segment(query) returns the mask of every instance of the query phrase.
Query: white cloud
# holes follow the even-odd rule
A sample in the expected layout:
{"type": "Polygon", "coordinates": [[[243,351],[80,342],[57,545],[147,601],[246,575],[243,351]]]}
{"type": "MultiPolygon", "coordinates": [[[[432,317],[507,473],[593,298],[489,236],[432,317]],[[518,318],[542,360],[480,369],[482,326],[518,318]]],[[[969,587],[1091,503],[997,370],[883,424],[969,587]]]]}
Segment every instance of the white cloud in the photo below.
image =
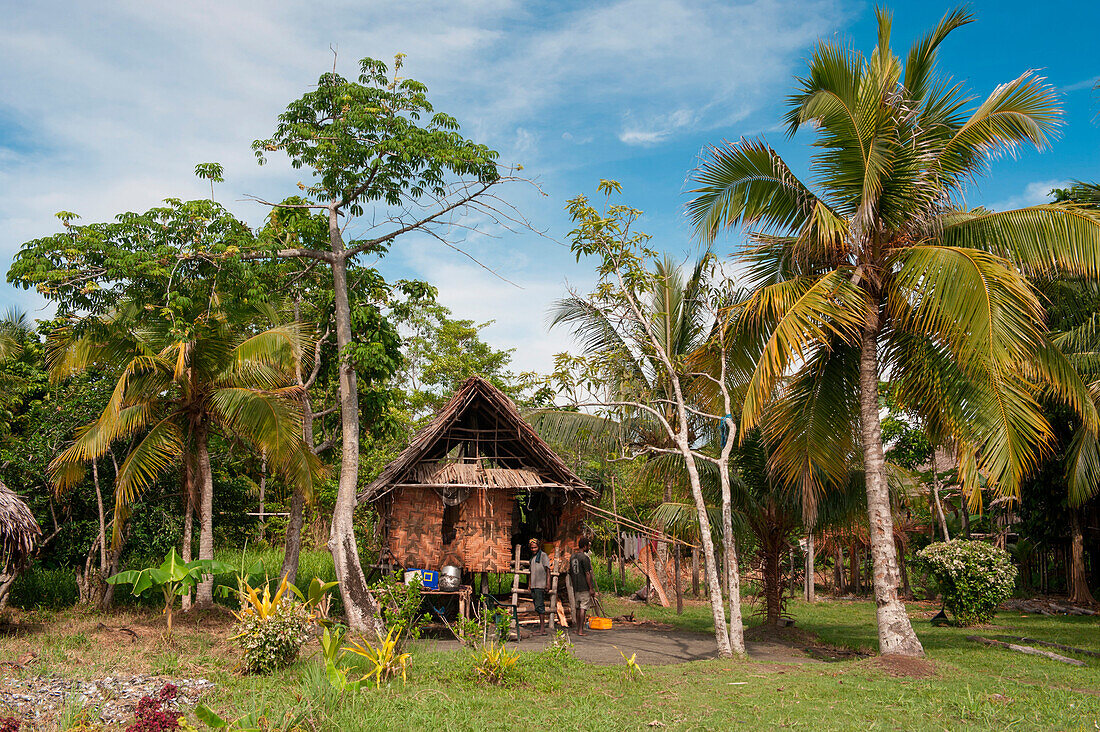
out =
{"type": "Polygon", "coordinates": [[[493,321],[482,333],[484,341],[499,349],[514,349],[511,368],[517,373],[524,371],[549,371],[555,354],[575,348],[566,329],[549,330],[547,326],[548,307],[566,294],[566,276],[571,275],[586,283],[591,277],[583,265],[576,265],[563,247],[528,235],[525,242],[516,242],[509,249],[511,255],[499,263],[499,271],[520,287],[505,282],[472,262],[441,255],[441,245],[431,240],[419,240],[404,246],[397,255],[407,267],[434,284],[439,290],[438,301],[451,309],[455,316],[481,323],[493,321]],[[533,261],[531,254],[537,247],[544,250],[538,262],[533,261]],[[552,274],[547,273],[545,263],[546,256],[553,261],[552,274]]]}
{"type": "MultiPolygon", "coordinates": [[[[196,162],[221,161],[228,181],[217,188],[217,198],[256,225],[264,209],[241,200],[244,193],[280,197],[306,176],[278,159],[259,169],[251,154],[250,141],[270,133],[281,110],[333,65],[330,43],[339,48],[339,71],[353,76],[360,56],[389,59],[397,52],[408,53],[406,75],[428,82],[435,106],[457,117],[468,135],[494,147],[557,190],[571,192],[586,184],[563,179],[567,172],[615,155],[605,143],[656,144],[692,130],[730,123],[777,97],[802,49],[846,20],[833,0],[753,0],[736,6],[722,0],[638,0],[534,6],[514,0],[458,0],[425,2],[336,0],[323,8],[304,2],[182,2],[126,0],[98,5],[46,0],[7,7],[0,31],[0,89],[0,220],[0,259],[8,263],[22,242],[59,230],[52,213],[64,208],[81,214],[85,222],[106,220],[125,210],[146,210],[168,196],[201,197],[209,193],[192,172],[196,162]]],[[[419,264],[421,277],[448,277],[444,293],[460,317],[497,318],[500,346],[523,344],[516,365],[548,368],[537,361],[559,347],[541,331],[546,306],[563,292],[564,273],[581,271],[572,259],[511,240],[473,238],[478,255],[527,288],[517,295],[454,254],[441,249],[419,264]]],[[[540,228],[564,231],[563,200],[522,191],[508,196],[540,228]]],[[[35,294],[5,290],[5,297],[36,313],[42,302],[35,294]]]]}
{"type": "Polygon", "coordinates": [[[997,211],[1003,211],[1046,203],[1051,200],[1051,190],[1058,188],[1065,188],[1072,185],[1072,181],[1064,179],[1051,179],[1029,182],[1022,191],[1016,194],[995,203],[987,204],[987,208],[997,211]]]}

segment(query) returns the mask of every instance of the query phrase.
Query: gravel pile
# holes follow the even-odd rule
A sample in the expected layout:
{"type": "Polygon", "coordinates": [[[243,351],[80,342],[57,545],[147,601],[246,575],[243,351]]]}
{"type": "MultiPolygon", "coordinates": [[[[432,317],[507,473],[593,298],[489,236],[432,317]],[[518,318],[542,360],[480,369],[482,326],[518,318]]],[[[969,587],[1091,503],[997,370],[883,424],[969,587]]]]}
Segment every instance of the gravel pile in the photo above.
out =
{"type": "Polygon", "coordinates": [[[130,723],[139,702],[145,696],[157,697],[167,683],[177,687],[177,695],[163,707],[174,710],[192,707],[205,695],[215,688],[215,684],[205,679],[175,678],[161,676],[123,675],[91,680],[69,680],[54,676],[42,676],[30,678],[7,677],[0,679],[0,716],[11,714],[33,723],[57,718],[63,709],[78,706],[85,709],[90,717],[106,724],[130,723]]]}

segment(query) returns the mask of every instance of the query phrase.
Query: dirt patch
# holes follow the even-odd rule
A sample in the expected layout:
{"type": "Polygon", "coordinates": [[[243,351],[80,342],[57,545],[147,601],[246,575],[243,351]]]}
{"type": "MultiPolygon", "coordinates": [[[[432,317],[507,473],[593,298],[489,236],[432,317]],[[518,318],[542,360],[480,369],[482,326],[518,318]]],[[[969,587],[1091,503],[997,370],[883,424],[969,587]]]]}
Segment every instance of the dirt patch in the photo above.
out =
{"type": "Polygon", "coordinates": [[[802,653],[811,659],[827,662],[833,662],[865,658],[874,655],[868,650],[857,650],[824,642],[814,633],[795,627],[777,627],[757,626],[746,631],[745,635],[746,641],[773,645],[777,644],[802,653]]]}
{"type": "Polygon", "coordinates": [[[937,671],[934,662],[926,658],[918,658],[893,654],[889,654],[866,659],[860,662],[858,666],[876,669],[894,678],[926,679],[936,677],[937,671]]]}

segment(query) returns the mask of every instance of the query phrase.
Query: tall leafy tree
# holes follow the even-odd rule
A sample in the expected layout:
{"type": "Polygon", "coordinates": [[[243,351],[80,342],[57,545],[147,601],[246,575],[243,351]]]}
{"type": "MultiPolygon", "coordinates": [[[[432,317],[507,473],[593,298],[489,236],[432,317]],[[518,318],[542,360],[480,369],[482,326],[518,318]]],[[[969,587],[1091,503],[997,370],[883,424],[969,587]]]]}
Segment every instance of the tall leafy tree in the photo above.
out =
{"type": "Polygon", "coordinates": [[[701,237],[711,241],[723,227],[744,226],[752,243],[740,253],[755,292],[741,306],[737,324],[759,354],[742,411],[742,432],[762,422],[767,405],[771,432],[782,436],[770,468],[811,496],[843,480],[851,453],[860,452],[865,471],[880,651],[921,656],[922,648],[898,596],[899,572],[893,537],[879,414],[878,383],[889,372],[905,405],[920,415],[934,441],[955,446],[963,485],[974,499],[979,497],[979,475],[998,491],[1012,495],[1050,439],[1051,430],[1036,400],[1041,383],[1083,415],[1086,429],[1096,431],[1098,417],[1084,385],[1045,335],[1042,306],[1026,277],[1064,273],[1085,278],[1100,275],[1100,218],[1078,207],[1050,204],[1003,212],[965,208],[962,189],[968,180],[987,171],[991,158],[1027,146],[1046,148],[1061,119],[1055,92],[1030,71],[1000,86],[977,104],[961,85],[936,74],[937,49],[949,34],[973,19],[964,9],[950,12],[901,59],[891,48],[891,14],[878,10],[878,44],[869,57],[839,42],[820,42],[789,101],[786,123],[790,135],[808,125],[815,136],[811,171],[814,188],[803,182],[765,141],[744,139],[711,149],[697,171],[689,210],[701,237]]]}
{"type": "MultiPolygon", "coordinates": [[[[199,532],[199,559],[213,559],[213,513],[214,487],[209,445],[213,433],[250,444],[283,472],[291,484],[310,485],[318,467],[301,439],[296,387],[289,387],[299,347],[296,328],[283,326],[258,331],[232,324],[224,312],[213,308],[208,316],[183,329],[180,322],[149,317],[144,311],[125,304],[113,316],[85,326],[80,336],[68,329],[55,334],[51,363],[52,376],[62,379],[92,367],[118,376],[109,404],[50,465],[57,489],[65,491],[83,479],[85,463],[96,464],[117,442],[132,445],[119,466],[115,486],[115,540],[132,506],[160,475],[181,465],[198,498],[199,532]]],[[[212,579],[199,583],[195,600],[200,606],[212,603],[212,579]]]]}
{"type": "Polygon", "coordinates": [[[702,284],[710,257],[705,257],[686,282],[680,269],[659,255],[649,244],[649,237],[634,226],[642,212],[626,205],[612,203],[611,196],[622,191],[615,181],[601,181],[599,189],[608,199],[602,211],[581,195],[569,201],[569,211],[577,227],[571,233],[573,251],[579,256],[595,257],[600,281],[588,296],[576,294],[558,304],[555,321],[573,326],[585,352],[579,359],[563,356],[556,377],[560,383],[576,382],[595,397],[587,404],[611,409],[612,421],[576,412],[558,413],[556,421],[578,435],[595,421],[625,449],[657,456],[673,456],[682,463],[693,502],[707,571],[708,589],[719,656],[727,657],[744,651],[742,628],[730,523],[728,467],[732,440],[725,440],[717,456],[699,449],[698,439],[708,421],[714,433],[722,422],[728,435],[734,432],[729,413],[730,393],[726,385],[724,356],[717,376],[693,373],[687,357],[705,341],[715,314],[706,308],[709,289],[702,284]],[[722,532],[727,550],[726,569],[732,573],[730,589],[731,613],[728,625],[720,584],[711,525],[703,490],[700,463],[717,467],[723,489],[722,532]],[[726,411],[715,414],[696,409],[691,384],[700,377],[720,384],[726,411]]]}
{"type": "MultiPolygon", "coordinates": [[[[25,243],[9,270],[8,281],[35,289],[57,304],[60,337],[68,347],[56,349],[55,375],[95,366],[113,370],[117,383],[111,404],[98,421],[100,428],[83,433],[66,459],[56,465],[59,484],[70,486],[83,458],[98,457],[121,435],[140,438],[147,452],[135,454],[131,474],[120,468],[115,496],[121,509],[178,455],[195,455],[201,440],[190,439],[215,427],[207,423],[206,389],[227,387],[239,377],[238,386],[252,391],[252,408],[272,399],[269,416],[276,421],[280,455],[290,456],[282,439],[290,426],[297,435],[296,416],[283,408],[279,373],[289,370],[299,330],[289,328],[260,339],[265,329],[255,307],[269,296],[253,264],[236,255],[253,243],[253,232],[215,201],[167,199],[165,204],[142,213],[126,212],[110,222],[79,225],[76,213],[59,212],[64,231],[25,243]],[[183,400],[192,403],[191,424],[185,427],[170,406],[183,400]],[[234,351],[256,337],[244,351],[234,351]],[[226,359],[245,358],[236,365],[226,359]]],[[[199,503],[191,487],[212,488],[201,480],[203,465],[183,459],[180,468],[189,517],[192,503],[199,503]]],[[[246,417],[243,404],[251,399],[244,392],[224,392],[221,407],[223,418],[246,417]],[[238,396],[237,408],[224,400],[238,396]]],[[[211,520],[204,520],[201,554],[212,553],[211,520]]],[[[292,468],[303,481],[314,460],[299,454],[300,464],[292,468]]],[[[240,433],[247,439],[251,436],[242,421],[240,433]]],[[[116,533],[124,516],[116,512],[116,533]]],[[[273,432],[262,437],[272,447],[273,432]]]]}
{"type": "Polygon", "coordinates": [[[341,461],[338,493],[333,515],[330,544],[350,627],[356,630],[379,629],[378,609],[368,590],[360,563],[353,522],[359,471],[360,417],[359,379],[372,370],[391,373],[395,365],[363,336],[379,325],[375,311],[356,309],[349,293],[348,269],[360,256],[384,254],[397,238],[414,231],[428,233],[457,249],[446,237],[460,215],[471,210],[506,223],[520,220],[493,193],[495,187],[508,179],[496,163],[497,153],[460,135],[455,118],[434,111],[423,83],[399,77],[403,57],[397,56],[392,72],[383,62],[368,58],[361,60],[358,80],[348,80],[334,71],[321,76],[316,88],[291,103],[280,117],[273,136],[253,143],[260,163],[272,152],[284,151],[294,168],[306,168],[314,174],[311,185],[299,184],[313,202],[268,205],[318,211],[327,219],[327,248],[317,248],[296,240],[274,239],[266,249],[249,255],[305,259],[324,264],[331,270],[334,302],[334,332],[339,353],[338,400],[341,422],[341,461]],[[345,239],[349,225],[369,210],[373,218],[362,239],[345,239]]]}

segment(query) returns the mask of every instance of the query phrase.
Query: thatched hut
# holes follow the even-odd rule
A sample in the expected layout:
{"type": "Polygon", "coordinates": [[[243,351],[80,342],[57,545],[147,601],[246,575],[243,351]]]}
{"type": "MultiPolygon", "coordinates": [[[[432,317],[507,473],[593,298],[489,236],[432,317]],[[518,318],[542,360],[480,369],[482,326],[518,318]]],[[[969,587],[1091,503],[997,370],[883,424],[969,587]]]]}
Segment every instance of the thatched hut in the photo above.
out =
{"type": "Polygon", "coordinates": [[[385,559],[399,566],[432,569],[454,564],[467,572],[506,571],[512,566],[513,548],[533,537],[556,544],[559,550],[569,549],[583,530],[584,503],[597,496],[534,431],[508,396],[481,377],[470,377],[433,420],[413,437],[408,447],[359,495],[360,502],[372,502],[380,516],[379,533],[385,559]]]}
{"type": "Polygon", "coordinates": [[[0,481],[0,607],[4,606],[10,587],[18,573],[25,565],[33,552],[36,540],[41,534],[41,529],[27,505],[0,481]]]}

